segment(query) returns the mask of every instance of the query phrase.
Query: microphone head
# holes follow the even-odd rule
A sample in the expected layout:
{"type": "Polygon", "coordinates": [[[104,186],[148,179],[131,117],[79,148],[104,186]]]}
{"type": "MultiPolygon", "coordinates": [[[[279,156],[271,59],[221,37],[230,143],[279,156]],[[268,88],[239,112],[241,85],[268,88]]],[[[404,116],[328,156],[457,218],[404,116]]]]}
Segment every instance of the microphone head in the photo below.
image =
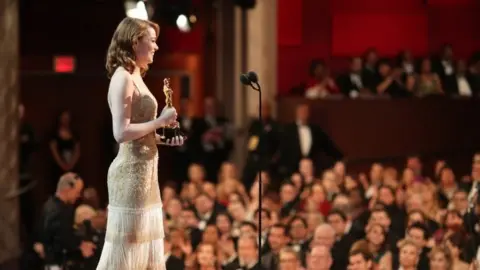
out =
{"type": "Polygon", "coordinates": [[[240,79],[241,83],[244,85],[250,85],[251,83],[251,82],[247,74],[241,74],[240,79]]]}
{"type": "Polygon", "coordinates": [[[256,73],[252,71],[251,71],[247,73],[247,76],[250,81],[254,83],[258,83],[258,77],[256,73]]]}

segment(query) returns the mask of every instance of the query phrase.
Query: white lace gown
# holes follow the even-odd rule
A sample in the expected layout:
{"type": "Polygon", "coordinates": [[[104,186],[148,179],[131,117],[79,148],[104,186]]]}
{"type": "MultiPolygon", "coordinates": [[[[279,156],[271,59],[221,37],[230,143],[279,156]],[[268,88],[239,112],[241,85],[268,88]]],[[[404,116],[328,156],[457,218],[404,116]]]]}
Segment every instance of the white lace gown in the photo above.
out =
{"type": "MultiPolygon", "coordinates": [[[[106,238],[97,270],[165,270],[163,213],[157,174],[158,152],[154,132],[142,138],[121,144],[117,156],[109,167],[107,180],[109,200],[106,238]]],[[[134,95],[132,102],[131,123],[139,123],[153,120],[157,115],[157,101],[148,89],[142,89],[135,87],[138,95],[134,95]]]]}

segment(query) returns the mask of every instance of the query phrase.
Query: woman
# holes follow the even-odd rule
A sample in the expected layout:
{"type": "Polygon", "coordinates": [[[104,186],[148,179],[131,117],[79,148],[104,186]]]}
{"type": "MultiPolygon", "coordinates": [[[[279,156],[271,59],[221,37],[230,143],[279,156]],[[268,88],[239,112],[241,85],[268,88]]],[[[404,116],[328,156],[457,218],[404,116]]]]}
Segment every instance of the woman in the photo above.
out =
{"type": "Polygon", "coordinates": [[[217,251],[215,246],[211,244],[205,243],[201,243],[197,248],[195,253],[188,257],[185,262],[185,269],[190,270],[217,270],[221,269],[217,261],[217,251]]]}
{"type": "Polygon", "coordinates": [[[58,117],[57,124],[53,136],[49,144],[51,153],[55,163],[54,164],[52,181],[55,181],[52,186],[54,191],[59,177],[68,171],[77,171],[77,166],[80,156],[80,143],[78,137],[74,133],[71,126],[71,115],[69,111],[63,110],[58,117]]]}
{"type": "Polygon", "coordinates": [[[420,73],[416,81],[415,94],[420,97],[426,97],[424,96],[443,94],[442,84],[440,78],[437,74],[432,71],[431,63],[430,59],[426,58],[421,61],[420,68],[420,73]]]}
{"type": "Polygon", "coordinates": [[[362,249],[360,250],[365,250],[371,253],[373,257],[373,261],[377,268],[383,270],[387,270],[391,269],[392,263],[392,254],[386,240],[386,232],[383,226],[377,223],[373,223],[366,227],[366,237],[363,239],[356,242],[352,245],[351,250],[362,249]]]}
{"type": "Polygon", "coordinates": [[[430,269],[433,270],[451,270],[453,269],[452,264],[452,257],[449,250],[446,248],[442,246],[438,246],[433,248],[429,254],[430,265],[430,269]]]}
{"type": "MultiPolygon", "coordinates": [[[[159,31],[159,26],[151,22],[132,18],[125,18],[117,27],[108,50],[106,67],[111,80],[108,93],[108,101],[112,116],[114,137],[119,144],[119,152],[109,167],[107,180],[109,201],[106,240],[97,269],[114,269],[118,270],[143,269],[166,269],[165,264],[163,240],[164,236],[162,203],[157,177],[158,155],[157,144],[162,144],[159,136],[155,131],[176,121],[177,114],[174,108],[165,107],[157,119],[157,102],[143,81],[142,77],[148,68],[158,47],[156,41],[159,31]]],[[[183,145],[183,138],[176,137],[164,143],[172,146],[183,145]]]]}

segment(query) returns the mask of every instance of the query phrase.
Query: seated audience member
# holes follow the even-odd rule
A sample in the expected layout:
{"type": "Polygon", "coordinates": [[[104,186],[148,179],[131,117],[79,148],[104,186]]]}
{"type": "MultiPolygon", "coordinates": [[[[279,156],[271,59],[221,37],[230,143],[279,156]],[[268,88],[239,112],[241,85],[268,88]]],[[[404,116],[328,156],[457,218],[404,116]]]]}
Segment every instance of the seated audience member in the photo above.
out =
{"type": "Polygon", "coordinates": [[[311,99],[323,98],[331,94],[336,94],[340,92],[334,80],[329,76],[329,72],[324,61],[317,59],[312,61],[310,68],[310,77],[311,77],[306,86],[305,97],[311,99]]]}
{"type": "Polygon", "coordinates": [[[410,97],[410,91],[413,90],[414,83],[411,76],[407,76],[406,82],[408,85],[404,84],[402,80],[402,70],[399,68],[393,68],[389,61],[384,59],[379,62],[378,67],[378,72],[379,76],[376,85],[376,90],[377,94],[382,95],[387,95],[394,98],[406,97],[410,97]]]}
{"type": "Polygon", "coordinates": [[[349,259],[348,270],[373,270],[373,265],[372,256],[369,252],[364,250],[359,249],[357,250],[353,250],[348,254],[349,259]]]}
{"type": "Polygon", "coordinates": [[[453,95],[466,97],[470,97],[474,95],[476,90],[474,87],[474,80],[473,75],[469,73],[468,69],[467,64],[464,60],[458,60],[456,63],[455,76],[445,85],[445,89],[449,95],[453,95]]]}
{"type": "Polygon", "coordinates": [[[379,56],[376,48],[368,48],[364,55],[364,66],[362,70],[362,76],[365,88],[370,89],[370,91],[375,92],[374,90],[375,86],[375,81],[377,80],[378,76],[377,69],[379,56]]]}
{"type": "Polygon", "coordinates": [[[66,173],[60,177],[57,186],[57,192],[46,202],[43,210],[42,225],[43,238],[42,243],[44,247],[46,269],[53,270],[62,269],[64,265],[82,258],[88,258],[92,256],[96,247],[92,242],[86,241],[82,241],[74,234],[74,210],[73,206],[82,193],[83,185],[83,180],[77,175],[73,173],[66,173]]]}
{"type": "Polygon", "coordinates": [[[279,256],[279,265],[278,269],[281,270],[303,270],[303,268],[297,252],[296,251],[289,247],[285,247],[280,251],[279,256]]]}
{"type": "Polygon", "coordinates": [[[416,80],[416,84],[414,90],[414,94],[419,97],[424,97],[432,95],[436,95],[443,94],[443,89],[442,84],[440,78],[437,74],[432,71],[431,63],[430,59],[425,58],[421,61],[419,74],[416,80]]]}
{"type": "Polygon", "coordinates": [[[320,245],[314,245],[311,249],[307,256],[307,270],[330,270],[333,262],[332,256],[330,250],[330,248],[324,245],[318,244],[320,245]]]}
{"type": "Polygon", "coordinates": [[[184,262],[182,259],[172,255],[171,250],[172,245],[171,243],[170,236],[166,233],[164,240],[164,248],[166,264],[166,269],[184,270],[185,266],[184,267],[184,262]]]}
{"type": "Polygon", "coordinates": [[[256,234],[243,234],[238,238],[237,251],[237,257],[230,263],[223,268],[226,270],[236,270],[240,269],[253,270],[262,270],[264,269],[260,264],[258,260],[258,245],[257,238],[256,234]]]}
{"type": "Polygon", "coordinates": [[[429,254],[429,264],[430,270],[453,270],[453,266],[452,257],[450,251],[445,247],[441,246],[437,246],[433,248],[429,254]]]}
{"type": "Polygon", "coordinates": [[[410,50],[404,50],[398,55],[397,60],[397,66],[401,68],[404,76],[411,75],[412,75],[416,72],[414,59],[412,54],[410,50]]]}
{"type": "Polygon", "coordinates": [[[337,82],[342,93],[345,95],[353,98],[357,96],[361,93],[371,93],[370,90],[367,90],[362,73],[362,61],[361,57],[351,57],[350,62],[349,71],[345,74],[340,75],[337,79],[337,82]]]}
{"type": "Polygon", "coordinates": [[[418,268],[419,257],[421,250],[412,240],[406,239],[400,240],[398,245],[399,251],[399,264],[398,266],[394,265],[391,269],[396,269],[413,270],[420,269],[422,268],[418,268]]]}

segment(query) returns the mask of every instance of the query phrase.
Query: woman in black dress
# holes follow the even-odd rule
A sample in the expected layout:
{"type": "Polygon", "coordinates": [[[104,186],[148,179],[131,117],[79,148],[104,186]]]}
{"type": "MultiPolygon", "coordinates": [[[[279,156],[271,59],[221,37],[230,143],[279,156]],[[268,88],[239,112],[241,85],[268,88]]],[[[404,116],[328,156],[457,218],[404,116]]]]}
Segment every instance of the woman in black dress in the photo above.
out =
{"type": "Polygon", "coordinates": [[[52,177],[53,187],[54,189],[60,176],[66,172],[71,171],[76,171],[79,158],[80,158],[80,144],[71,127],[71,115],[69,111],[63,110],[58,117],[56,126],[52,137],[49,144],[54,163],[52,177]]]}

